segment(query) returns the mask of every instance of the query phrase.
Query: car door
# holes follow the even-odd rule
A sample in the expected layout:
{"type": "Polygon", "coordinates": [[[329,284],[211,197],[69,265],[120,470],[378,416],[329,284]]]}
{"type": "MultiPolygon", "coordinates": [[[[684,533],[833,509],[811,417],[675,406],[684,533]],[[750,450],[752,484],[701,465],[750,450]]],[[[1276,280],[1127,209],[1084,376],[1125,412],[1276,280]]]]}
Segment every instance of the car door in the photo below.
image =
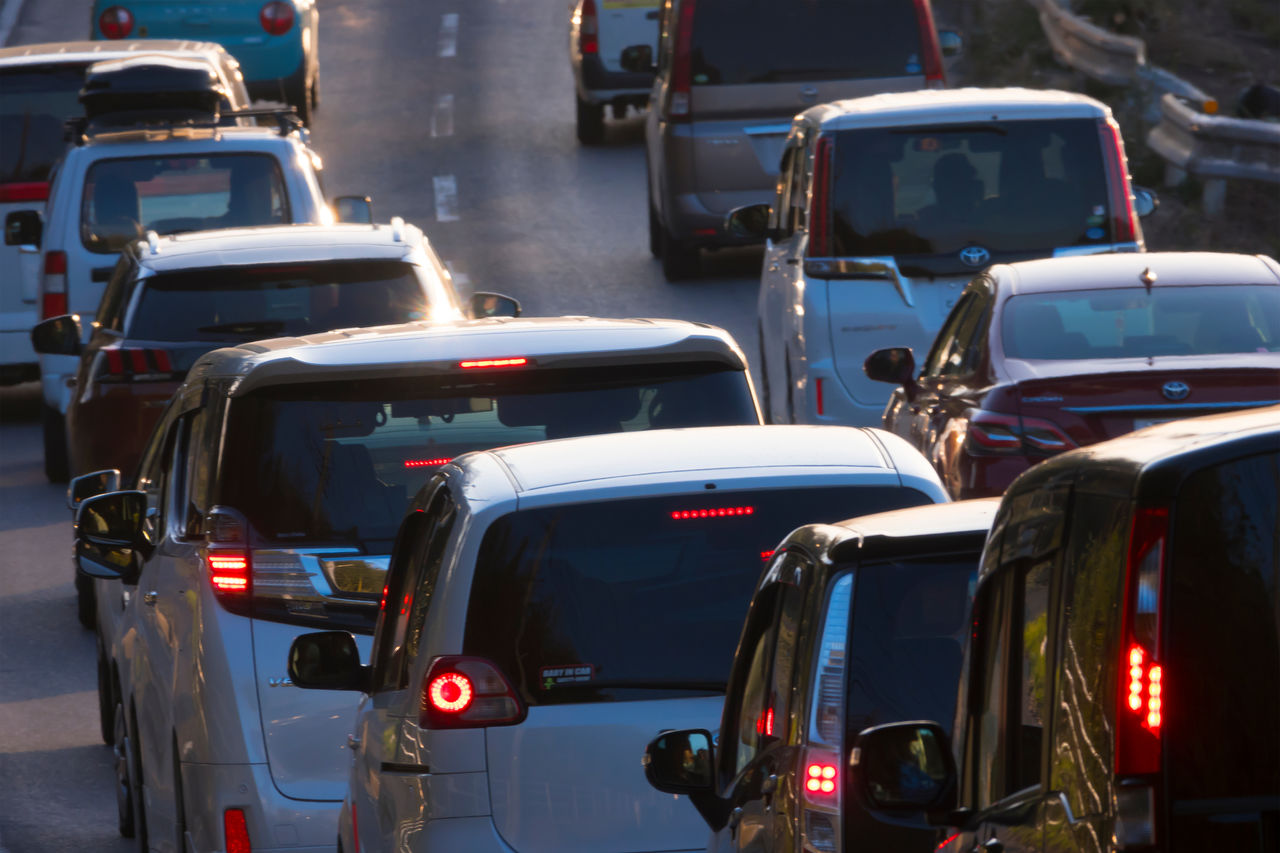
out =
{"type": "Polygon", "coordinates": [[[790,390],[785,369],[788,353],[795,345],[799,331],[797,321],[803,319],[804,308],[795,303],[805,295],[797,280],[803,275],[801,256],[803,252],[806,156],[804,147],[806,135],[805,128],[794,128],[782,155],[776,196],[772,206],[769,224],[776,234],[766,242],[758,303],[762,377],[766,390],[766,416],[771,423],[787,423],[791,421],[790,390]]]}
{"type": "Polygon", "coordinates": [[[936,336],[918,375],[916,390],[909,395],[895,390],[894,401],[901,399],[901,406],[891,403],[892,423],[885,422],[894,432],[906,439],[932,460],[934,418],[942,412],[942,402],[947,384],[947,371],[963,359],[963,345],[958,336],[977,298],[972,294],[965,292],[954,307],[936,336]]]}
{"type": "Polygon", "coordinates": [[[349,794],[363,850],[399,850],[412,839],[400,835],[421,829],[423,790],[419,779],[429,771],[420,754],[409,746],[413,739],[401,737],[402,729],[416,726],[419,694],[410,687],[409,674],[423,640],[437,579],[457,514],[457,505],[443,480],[438,480],[423,512],[410,514],[401,528],[388,572],[384,604],[375,633],[372,655],[372,693],[361,701],[355,732],[347,744],[356,752],[349,794]]]}

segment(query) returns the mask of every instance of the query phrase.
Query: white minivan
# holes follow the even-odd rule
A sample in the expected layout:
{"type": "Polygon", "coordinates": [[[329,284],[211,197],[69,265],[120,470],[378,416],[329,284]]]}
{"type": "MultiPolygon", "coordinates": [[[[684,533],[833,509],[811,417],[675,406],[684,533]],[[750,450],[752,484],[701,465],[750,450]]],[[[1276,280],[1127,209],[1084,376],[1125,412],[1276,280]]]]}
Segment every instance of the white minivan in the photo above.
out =
{"type": "Polygon", "coordinates": [[[302,635],[290,650],[289,671],[293,686],[363,691],[351,746],[350,786],[339,820],[339,850],[383,853],[465,850],[469,853],[622,853],[703,850],[707,828],[688,800],[658,793],[646,783],[639,761],[647,743],[668,726],[714,728],[720,719],[725,685],[753,589],[777,542],[802,524],[948,500],[932,467],[903,441],[882,431],[835,427],[729,426],[583,437],[470,453],[444,465],[420,493],[398,531],[369,666],[362,666],[355,636],[338,630],[302,635]]]}

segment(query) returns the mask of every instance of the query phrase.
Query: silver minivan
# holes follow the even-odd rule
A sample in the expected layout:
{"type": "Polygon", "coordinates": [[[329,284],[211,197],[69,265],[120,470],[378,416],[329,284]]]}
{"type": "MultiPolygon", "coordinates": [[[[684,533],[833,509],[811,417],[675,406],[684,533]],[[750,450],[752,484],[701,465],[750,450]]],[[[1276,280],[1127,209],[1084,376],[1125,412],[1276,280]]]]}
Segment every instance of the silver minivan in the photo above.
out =
{"type": "MultiPolygon", "coordinates": [[[[942,42],[950,53],[959,50],[959,36],[936,32],[929,0],[817,0],[800,4],[770,0],[665,0],[661,10],[656,75],[645,132],[651,252],[660,259],[667,280],[689,277],[698,271],[698,249],[754,242],[724,230],[724,215],[733,208],[771,199],[777,177],[779,157],[794,115],[812,105],[843,98],[945,86],[942,42]]],[[[634,71],[654,66],[648,45],[635,45],[624,52],[624,65],[634,71]]]]}

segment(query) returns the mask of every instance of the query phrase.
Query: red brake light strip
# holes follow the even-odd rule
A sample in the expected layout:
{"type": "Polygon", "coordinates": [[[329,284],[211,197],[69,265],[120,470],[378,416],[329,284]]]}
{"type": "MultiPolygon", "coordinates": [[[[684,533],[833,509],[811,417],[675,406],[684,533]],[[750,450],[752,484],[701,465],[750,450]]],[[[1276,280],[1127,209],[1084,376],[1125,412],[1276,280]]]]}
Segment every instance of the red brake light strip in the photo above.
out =
{"type": "Polygon", "coordinates": [[[459,363],[460,368],[466,369],[485,368],[518,367],[527,365],[528,359],[524,357],[513,357],[509,358],[465,360],[459,363]]]}
{"type": "Polygon", "coordinates": [[[742,516],[749,516],[753,514],[755,508],[751,506],[741,506],[737,507],[727,507],[672,511],[670,515],[673,520],[681,520],[699,518],[742,516]]]}

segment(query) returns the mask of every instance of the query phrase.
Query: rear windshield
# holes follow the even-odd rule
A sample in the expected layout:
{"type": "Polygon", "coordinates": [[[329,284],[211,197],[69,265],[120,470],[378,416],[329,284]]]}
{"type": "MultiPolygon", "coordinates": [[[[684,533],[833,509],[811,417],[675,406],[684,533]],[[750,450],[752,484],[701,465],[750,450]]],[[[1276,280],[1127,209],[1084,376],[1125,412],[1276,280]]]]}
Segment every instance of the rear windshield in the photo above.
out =
{"type": "Polygon", "coordinates": [[[869,727],[900,720],[933,720],[949,728],[953,721],[969,609],[976,580],[981,543],[977,542],[972,553],[913,558],[865,565],[856,570],[847,687],[847,726],[851,736],[869,727]]]}
{"type": "Polygon", "coordinates": [[[723,692],[752,591],[772,548],[796,527],[929,502],[924,494],[905,488],[847,486],[728,492],[702,491],[681,497],[641,498],[528,510],[499,518],[487,530],[478,555],[467,618],[463,653],[490,658],[507,674],[530,706],[648,699],[723,692]]]}
{"type": "Polygon", "coordinates": [[[427,317],[427,308],[422,285],[413,266],[399,261],[333,261],[320,263],[257,267],[227,267],[164,273],[143,280],[141,294],[125,333],[132,339],[158,341],[245,341],[285,335],[296,336],[342,327],[393,324],[427,317]]]}
{"type": "Polygon", "coordinates": [[[539,440],[614,431],[758,423],[745,373],[707,363],[592,369],[511,371],[480,376],[424,373],[409,379],[281,385],[232,401],[224,445],[218,501],[244,513],[259,536],[269,542],[305,545],[358,544],[371,554],[387,554],[410,499],[442,463],[466,451],[539,440]]]}
{"type": "Polygon", "coordinates": [[[1056,360],[1280,352],[1280,287],[1263,285],[1153,287],[1150,291],[1140,287],[1023,294],[1006,300],[1001,327],[1006,358],[1056,360]]]}
{"type": "Polygon", "coordinates": [[[56,64],[44,66],[27,66],[0,71],[0,183],[48,181],[53,164],[60,158],[65,147],[64,121],[84,114],[77,95],[84,84],[84,64],[56,64]]]}
{"type": "MultiPolygon", "coordinates": [[[[1239,800],[1229,810],[1244,813],[1275,808],[1275,798],[1280,789],[1280,481],[1280,454],[1273,452],[1210,467],[1189,477],[1180,490],[1172,523],[1170,598],[1165,635],[1170,654],[1165,669],[1166,746],[1170,789],[1175,800],[1266,797],[1271,805],[1239,800]]],[[[1214,825],[1204,826],[1206,840],[1219,837],[1214,825]]],[[[1175,802],[1173,813],[1198,814],[1194,806],[1182,811],[1175,802]]]]}
{"type": "Polygon", "coordinates": [[[838,132],[834,146],[833,237],[836,256],[896,256],[900,265],[914,257],[952,255],[973,244],[986,249],[996,260],[1051,253],[1054,248],[1108,244],[1112,240],[1105,173],[1097,121],[1091,119],[991,122],[978,125],[851,130],[838,132]]]}
{"type": "Polygon", "coordinates": [[[88,170],[82,202],[81,233],[83,244],[93,252],[114,253],[149,231],[166,234],[231,227],[282,224],[290,222],[289,203],[282,174],[275,157],[265,154],[214,154],[184,157],[142,157],[99,161],[88,170]]]}
{"type": "Polygon", "coordinates": [[[692,46],[692,84],[697,85],[721,85],[776,82],[915,76],[924,74],[920,32],[913,3],[908,0],[696,0],[692,46]]]}

